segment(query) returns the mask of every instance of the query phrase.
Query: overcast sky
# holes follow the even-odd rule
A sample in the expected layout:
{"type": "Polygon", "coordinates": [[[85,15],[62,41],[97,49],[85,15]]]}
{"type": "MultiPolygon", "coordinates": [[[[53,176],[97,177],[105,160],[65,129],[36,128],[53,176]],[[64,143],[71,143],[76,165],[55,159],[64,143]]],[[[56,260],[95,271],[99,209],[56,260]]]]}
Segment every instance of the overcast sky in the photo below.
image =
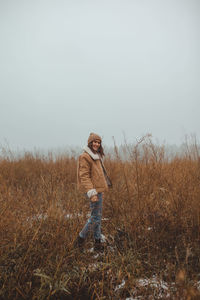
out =
{"type": "Polygon", "coordinates": [[[96,132],[103,136],[104,144],[113,145],[112,135],[118,144],[123,143],[123,133],[130,144],[148,132],[162,143],[179,144],[183,142],[185,134],[196,134],[199,139],[200,122],[200,0],[88,0],[0,0],[0,144],[4,144],[5,140],[9,143],[10,147],[19,149],[50,148],[85,145],[90,132],[96,132]]]}

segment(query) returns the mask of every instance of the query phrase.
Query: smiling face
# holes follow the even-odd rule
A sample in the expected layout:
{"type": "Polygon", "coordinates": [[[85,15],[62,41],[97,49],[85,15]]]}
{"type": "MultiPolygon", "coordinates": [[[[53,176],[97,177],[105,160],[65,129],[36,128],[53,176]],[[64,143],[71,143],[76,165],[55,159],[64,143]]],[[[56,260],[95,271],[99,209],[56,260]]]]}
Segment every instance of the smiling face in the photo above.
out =
{"type": "Polygon", "coordinates": [[[97,152],[101,144],[100,140],[94,140],[92,143],[92,147],[95,152],[97,152]]]}

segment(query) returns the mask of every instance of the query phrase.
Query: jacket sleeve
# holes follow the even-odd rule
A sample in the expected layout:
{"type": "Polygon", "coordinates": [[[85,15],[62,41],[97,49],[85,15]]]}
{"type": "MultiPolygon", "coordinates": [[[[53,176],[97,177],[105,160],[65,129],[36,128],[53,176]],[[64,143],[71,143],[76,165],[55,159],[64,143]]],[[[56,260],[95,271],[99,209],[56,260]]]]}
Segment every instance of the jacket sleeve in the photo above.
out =
{"type": "Polygon", "coordinates": [[[83,187],[89,198],[97,194],[96,190],[94,188],[93,184],[91,180],[91,171],[90,164],[86,158],[80,156],[79,159],[79,169],[78,167],[79,176],[81,184],[82,188],[83,187]]]}

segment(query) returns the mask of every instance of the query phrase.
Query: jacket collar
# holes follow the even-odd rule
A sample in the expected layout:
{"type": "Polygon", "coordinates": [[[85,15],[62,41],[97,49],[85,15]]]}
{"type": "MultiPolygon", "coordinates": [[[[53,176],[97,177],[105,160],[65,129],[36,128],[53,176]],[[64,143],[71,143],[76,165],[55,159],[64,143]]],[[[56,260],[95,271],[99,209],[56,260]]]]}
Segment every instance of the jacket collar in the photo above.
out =
{"type": "Polygon", "coordinates": [[[85,148],[84,146],[84,151],[88,153],[94,160],[96,160],[100,159],[100,156],[97,154],[93,153],[89,147],[87,145],[85,148]]]}

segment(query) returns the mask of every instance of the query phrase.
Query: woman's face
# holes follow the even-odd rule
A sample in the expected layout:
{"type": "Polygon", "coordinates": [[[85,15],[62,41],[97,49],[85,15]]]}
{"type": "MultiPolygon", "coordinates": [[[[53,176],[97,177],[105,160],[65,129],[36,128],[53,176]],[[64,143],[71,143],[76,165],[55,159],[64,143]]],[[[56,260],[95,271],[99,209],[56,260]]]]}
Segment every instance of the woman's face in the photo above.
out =
{"type": "Polygon", "coordinates": [[[94,140],[92,143],[92,147],[94,151],[98,151],[99,148],[101,144],[100,140],[94,140]]]}

